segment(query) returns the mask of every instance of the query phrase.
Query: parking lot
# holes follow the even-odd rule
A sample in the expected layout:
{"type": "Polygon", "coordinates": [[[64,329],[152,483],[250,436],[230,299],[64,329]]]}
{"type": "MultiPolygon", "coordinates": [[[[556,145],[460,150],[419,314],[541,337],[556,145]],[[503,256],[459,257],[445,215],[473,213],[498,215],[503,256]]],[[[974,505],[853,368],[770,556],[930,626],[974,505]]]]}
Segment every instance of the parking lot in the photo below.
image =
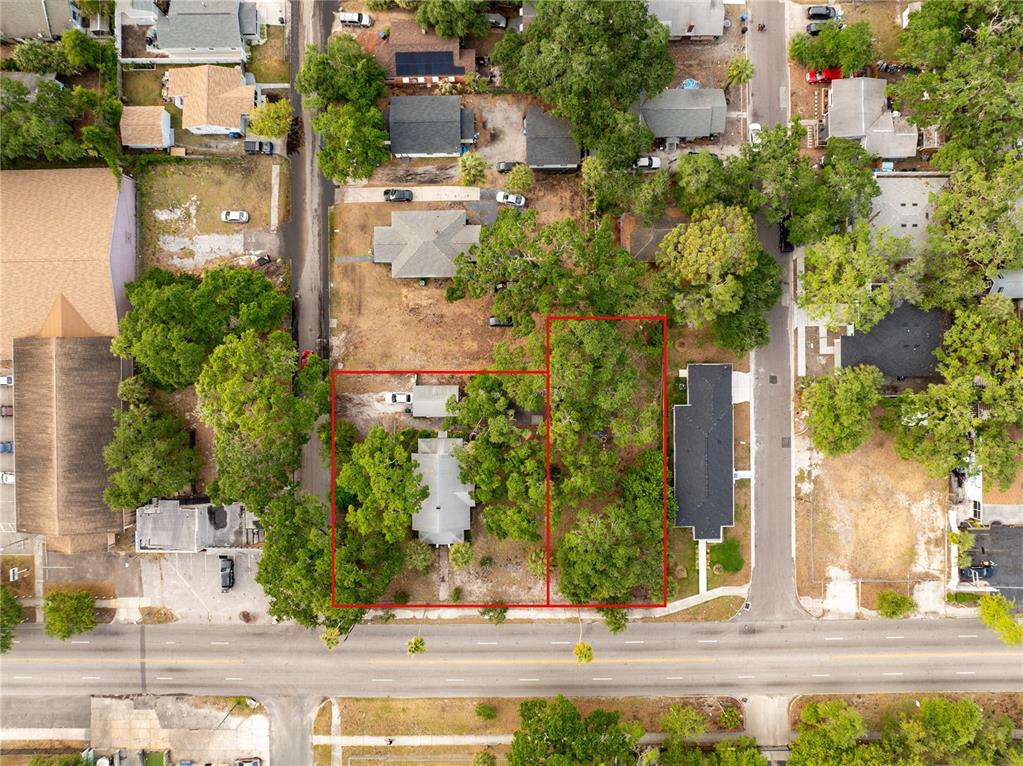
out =
{"type": "Polygon", "coordinates": [[[993,575],[985,581],[1000,591],[1006,598],[1019,600],[1023,593],[1023,559],[1020,554],[1023,549],[1023,527],[1014,527],[995,524],[988,529],[971,530],[976,542],[971,554],[975,565],[986,560],[991,561],[995,565],[993,575]]]}
{"type": "MultiPolygon", "coordinates": [[[[15,533],[15,485],[0,484],[0,533],[15,533]]],[[[14,442],[14,430],[13,417],[0,417],[0,442],[14,442]]],[[[0,406],[13,406],[14,400],[13,386],[0,385],[0,406]]],[[[0,453],[0,472],[11,472],[15,471],[14,454],[8,453],[0,453]]],[[[0,368],[0,376],[12,374],[10,368],[0,368]]]]}
{"type": "Polygon", "coordinates": [[[238,623],[267,624],[273,621],[267,612],[267,598],[255,578],[261,550],[232,550],[225,553],[233,558],[235,567],[235,585],[226,593],[221,593],[218,552],[142,554],[142,589],[150,607],[162,607],[171,611],[178,620],[201,623],[223,624],[238,623]]]}

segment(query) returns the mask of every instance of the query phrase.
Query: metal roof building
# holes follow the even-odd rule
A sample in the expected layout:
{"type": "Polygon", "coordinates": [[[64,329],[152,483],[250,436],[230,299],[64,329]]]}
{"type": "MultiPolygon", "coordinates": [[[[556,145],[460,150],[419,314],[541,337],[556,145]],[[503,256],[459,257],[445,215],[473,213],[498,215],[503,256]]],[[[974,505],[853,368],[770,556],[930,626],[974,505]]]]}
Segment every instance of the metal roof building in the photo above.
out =
{"type": "Polygon", "coordinates": [[[687,369],[688,404],[673,406],[674,465],[674,494],[676,502],[675,527],[693,527],[693,539],[714,542],[723,540],[723,528],[734,525],[734,484],[732,366],[725,364],[690,364],[687,369]]]}
{"type": "Polygon", "coordinates": [[[896,114],[887,108],[886,93],[886,81],[878,78],[862,77],[833,80],[831,85],[829,101],[830,105],[822,126],[822,138],[840,137],[859,140],[867,152],[885,159],[900,159],[916,156],[919,131],[902,116],[896,114]]]}
{"type": "Polygon", "coordinates": [[[422,540],[435,545],[449,545],[464,541],[464,532],[470,528],[470,509],[476,505],[471,496],[475,486],[461,482],[459,462],[452,452],[464,444],[461,438],[448,438],[443,430],[436,438],[418,439],[418,452],[411,454],[422,475],[422,484],[428,488],[429,494],[422,504],[420,511],[413,515],[412,527],[422,540]]]}
{"type": "Polygon", "coordinates": [[[649,11],[668,29],[668,36],[671,40],[718,37],[723,33],[725,13],[723,0],[648,0],[649,11]]]}
{"type": "Polygon", "coordinates": [[[448,400],[453,396],[457,402],[459,395],[459,389],[457,385],[414,385],[412,395],[412,417],[436,418],[447,417],[450,413],[447,407],[448,400]]]}

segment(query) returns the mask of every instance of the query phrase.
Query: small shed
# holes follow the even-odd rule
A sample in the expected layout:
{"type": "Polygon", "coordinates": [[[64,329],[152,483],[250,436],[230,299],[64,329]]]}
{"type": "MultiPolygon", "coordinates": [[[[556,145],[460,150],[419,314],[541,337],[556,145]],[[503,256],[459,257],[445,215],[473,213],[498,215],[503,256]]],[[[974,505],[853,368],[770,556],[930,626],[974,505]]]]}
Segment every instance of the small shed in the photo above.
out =
{"type": "Polygon", "coordinates": [[[122,146],[135,149],[168,149],[174,142],[174,135],[169,112],[163,106],[125,106],[119,125],[122,146]]]}
{"type": "Polygon", "coordinates": [[[412,417],[435,418],[446,417],[450,415],[447,404],[452,397],[457,401],[459,397],[459,387],[455,385],[414,385],[412,395],[412,417]]]}

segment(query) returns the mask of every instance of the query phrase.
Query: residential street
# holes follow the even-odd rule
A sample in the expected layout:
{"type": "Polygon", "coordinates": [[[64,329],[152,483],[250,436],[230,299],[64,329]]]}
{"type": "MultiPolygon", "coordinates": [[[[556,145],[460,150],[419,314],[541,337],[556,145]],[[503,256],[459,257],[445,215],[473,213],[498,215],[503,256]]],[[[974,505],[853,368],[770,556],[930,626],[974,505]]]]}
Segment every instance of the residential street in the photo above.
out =
{"type": "Polygon", "coordinates": [[[748,54],[755,67],[754,76],[750,85],[751,98],[750,122],[758,122],[765,128],[787,121],[789,116],[789,92],[785,14],[786,6],[784,0],[754,0],[748,4],[750,15],[748,37],[748,54]],[[767,24],[765,32],[756,32],[759,23],[767,24]]]}
{"type": "MultiPolygon", "coordinates": [[[[291,96],[295,111],[301,115],[303,132],[300,149],[292,155],[292,217],[284,231],[284,249],[291,260],[294,309],[294,333],[300,348],[327,352],[327,348],[319,348],[318,339],[328,337],[329,289],[330,285],[328,264],[326,211],[333,198],[334,185],[324,178],[317,167],[315,155],[316,142],[310,125],[315,112],[301,108],[301,97],[293,86],[291,96]]],[[[291,27],[290,53],[292,81],[301,65],[302,53],[309,42],[324,47],[337,4],[328,2],[311,3],[292,0],[290,21],[291,27]]],[[[303,448],[301,477],[304,490],[325,498],[329,491],[329,476],[320,459],[320,443],[314,436],[303,448]]]]}

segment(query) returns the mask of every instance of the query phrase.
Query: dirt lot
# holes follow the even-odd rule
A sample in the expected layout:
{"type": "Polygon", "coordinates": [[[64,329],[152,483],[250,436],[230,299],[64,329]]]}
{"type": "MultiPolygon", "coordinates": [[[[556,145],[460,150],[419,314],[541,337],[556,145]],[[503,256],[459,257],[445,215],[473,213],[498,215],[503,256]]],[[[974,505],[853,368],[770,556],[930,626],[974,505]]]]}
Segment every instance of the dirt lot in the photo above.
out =
{"type": "MultiPolygon", "coordinates": [[[[796,728],[801,710],[810,703],[839,699],[843,700],[860,712],[868,729],[879,732],[887,717],[915,711],[917,702],[923,696],[918,693],[899,694],[888,694],[824,695],[805,695],[795,698],[790,705],[790,720],[792,729],[796,728]]],[[[973,700],[989,714],[1004,714],[1012,720],[1017,728],[1023,726],[1023,694],[986,692],[965,693],[943,692],[940,696],[948,699],[957,700],[965,698],[973,700]]]]}
{"type": "Polygon", "coordinates": [[[669,42],[668,51],[675,64],[675,77],[671,84],[671,88],[688,78],[698,80],[703,88],[721,88],[725,79],[725,71],[728,60],[738,53],[744,51],[739,18],[742,9],[735,5],[726,5],[726,18],[731,21],[731,25],[718,40],[710,42],[695,42],[685,41],[669,42]]]}
{"type": "MultiPolygon", "coordinates": [[[[341,730],[344,735],[382,736],[387,735],[462,735],[466,734],[489,735],[515,732],[519,724],[518,708],[524,698],[495,698],[337,699],[341,712],[341,730]],[[497,719],[485,721],[475,715],[475,706],[480,703],[492,705],[497,711],[497,719]]],[[[722,707],[735,707],[741,710],[741,705],[732,697],[657,697],[643,698],[587,697],[570,699],[584,716],[599,708],[621,711],[623,721],[639,721],[646,731],[658,731],[658,718],[671,706],[678,704],[698,708],[708,719],[708,732],[717,731],[717,717],[722,707]]]]}
{"type": "MultiPolygon", "coordinates": [[[[486,322],[491,313],[492,298],[466,299],[449,304],[443,296],[449,280],[432,280],[424,287],[416,280],[391,278],[389,266],[366,262],[336,263],[332,265],[331,316],[337,321],[331,339],[332,358],[337,368],[362,369],[486,369],[492,366],[492,348],[497,341],[511,338],[508,330],[488,327],[486,322]]],[[[373,226],[389,225],[393,204],[342,204],[333,209],[332,257],[365,256],[370,251],[373,226]]],[[[423,203],[423,209],[451,209],[456,204],[423,203]]],[[[415,209],[420,203],[411,203],[401,209],[415,209]]]]}
{"type": "MultiPolygon", "coordinates": [[[[860,580],[883,581],[891,587],[901,583],[942,580],[946,571],[945,518],[947,487],[945,481],[929,478],[920,466],[897,457],[891,436],[878,431],[859,449],[847,455],[822,460],[812,468],[812,475],[797,476],[797,579],[800,595],[821,598],[823,581],[844,582],[860,580]]],[[[857,603],[837,605],[855,611],[857,603]]],[[[854,590],[844,598],[855,598],[854,590]]]]}
{"type": "MultiPolygon", "coordinates": [[[[227,159],[205,159],[152,167],[139,180],[141,248],[144,266],[158,265],[176,270],[200,271],[208,266],[228,263],[245,264],[253,262],[258,252],[276,251],[276,235],[269,234],[270,218],[272,165],[282,164],[280,187],[283,191],[289,185],[287,160],[259,156],[227,159]],[[220,220],[221,211],[230,209],[248,211],[251,220],[244,224],[225,223],[220,220]]],[[[288,218],[287,197],[282,193],[278,218],[280,224],[288,218]]]]}
{"type": "MultiPolygon", "coordinates": [[[[894,0],[869,0],[869,2],[860,1],[844,2],[841,5],[845,23],[850,24],[864,20],[869,21],[873,34],[877,58],[893,61],[897,61],[898,36],[902,31],[902,13],[908,3],[894,0]]],[[[805,0],[812,5],[814,0],[805,0]]]]}
{"type": "Polygon", "coordinates": [[[250,60],[247,65],[247,70],[254,74],[258,83],[277,83],[288,82],[290,78],[290,69],[287,58],[287,49],[285,43],[285,28],[281,26],[267,26],[267,40],[263,43],[252,48],[250,60]]]}

